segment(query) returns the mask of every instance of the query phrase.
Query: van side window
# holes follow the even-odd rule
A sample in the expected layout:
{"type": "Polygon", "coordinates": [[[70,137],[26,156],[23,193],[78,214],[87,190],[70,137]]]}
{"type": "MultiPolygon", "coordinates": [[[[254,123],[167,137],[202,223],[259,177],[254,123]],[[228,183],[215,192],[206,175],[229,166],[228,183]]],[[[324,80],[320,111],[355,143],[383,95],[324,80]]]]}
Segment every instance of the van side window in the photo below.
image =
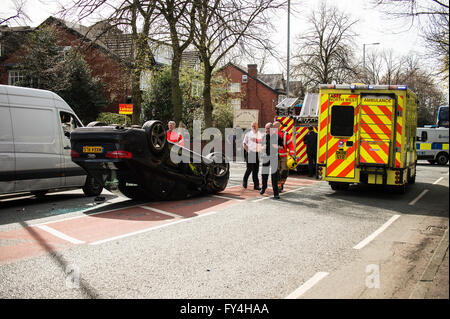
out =
{"type": "Polygon", "coordinates": [[[352,136],[354,133],[354,106],[342,106],[338,105],[333,107],[331,113],[331,136],[352,136]]]}
{"type": "Polygon", "coordinates": [[[61,124],[64,134],[65,135],[67,136],[75,129],[82,126],[79,122],[73,115],[73,114],[66,112],[60,112],[60,116],[61,124]]]}

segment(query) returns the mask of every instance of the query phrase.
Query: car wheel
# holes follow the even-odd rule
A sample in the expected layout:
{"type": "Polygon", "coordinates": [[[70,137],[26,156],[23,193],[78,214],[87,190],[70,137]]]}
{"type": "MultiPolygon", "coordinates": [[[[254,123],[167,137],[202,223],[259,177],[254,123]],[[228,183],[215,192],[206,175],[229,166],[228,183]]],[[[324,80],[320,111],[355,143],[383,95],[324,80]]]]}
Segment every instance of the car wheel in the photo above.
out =
{"type": "Polygon", "coordinates": [[[207,188],[210,193],[217,193],[224,190],[226,188],[229,178],[230,171],[229,168],[229,164],[226,159],[225,155],[220,153],[211,153],[205,157],[213,162],[208,164],[209,170],[211,178],[207,185],[207,188]]]}
{"type": "Polygon", "coordinates": [[[103,184],[99,183],[95,178],[89,175],[88,175],[86,179],[85,185],[82,188],[83,191],[85,195],[89,197],[92,196],[96,196],[100,195],[103,189],[103,184]]]}
{"type": "Polygon", "coordinates": [[[439,165],[446,165],[448,161],[448,155],[445,153],[439,153],[437,156],[436,160],[439,165]]]}
{"type": "Polygon", "coordinates": [[[103,126],[107,126],[107,124],[103,122],[99,121],[92,121],[94,122],[89,122],[91,123],[87,124],[87,127],[92,127],[103,126]]]}
{"type": "Polygon", "coordinates": [[[150,121],[146,121],[142,127],[145,131],[147,135],[147,139],[149,147],[152,153],[156,154],[160,154],[164,151],[166,144],[167,146],[167,141],[166,132],[163,125],[161,121],[154,120],[150,121]]]}

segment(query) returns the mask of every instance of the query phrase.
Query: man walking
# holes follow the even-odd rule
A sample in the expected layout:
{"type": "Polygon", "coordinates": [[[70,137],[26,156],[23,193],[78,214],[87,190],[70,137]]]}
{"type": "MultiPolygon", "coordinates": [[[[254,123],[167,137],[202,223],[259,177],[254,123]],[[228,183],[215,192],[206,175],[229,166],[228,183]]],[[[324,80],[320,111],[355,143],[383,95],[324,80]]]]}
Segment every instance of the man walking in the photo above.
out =
{"type": "Polygon", "coordinates": [[[262,169],[262,187],[260,193],[262,195],[264,194],[267,187],[268,181],[269,172],[270,172],[273,191],[274,199],[279,199],[278,180],[279,176],[278,171],[278,151],[280,146],[283,147],[283,142],[281,138],[275,131],[272,127],[272,123],[267,123],[265,126],[265,134],[263,138],[262,147],[262,156],[263,160],[262,169]]]}
{"type": "Polygon", "coordinates": [[[317,147],[317,134],[312,126],[308,127],[309,132],[304,137],[303,141],[307,148],[308,168],[308,176],[311,177],[316,175],[316,169],[317,147]]]}
{"type": "Polygon", "coordinates": [[[259,169],[259,159],[261,148],[262,137],[258,130],[258,125],[256,122],[252,122],[251,127],[252,129],[244,136],[243,145],[244,149],[247,153],[246,160],[246,169],[243,180],[243,187],[247,189],[247,183],[251,173],[253,181],[255,190],[260,190],[259,183],[258,173],[259,169]]]}
{"type": "Polygon", "coordinates": [[[280,146],[279,151],[279,176],[278,187],[280,191],[282,191],[285,183],[289,174],[289,169],[287,166],[288,155],[295,158],[295,149],[293,143],[293,139],[291,135],[281,129],[281,123],[277,121],[273,123],[273,128],[278,130],[278,134],[281,138],[283,142],[282,146],[280,146]]]}

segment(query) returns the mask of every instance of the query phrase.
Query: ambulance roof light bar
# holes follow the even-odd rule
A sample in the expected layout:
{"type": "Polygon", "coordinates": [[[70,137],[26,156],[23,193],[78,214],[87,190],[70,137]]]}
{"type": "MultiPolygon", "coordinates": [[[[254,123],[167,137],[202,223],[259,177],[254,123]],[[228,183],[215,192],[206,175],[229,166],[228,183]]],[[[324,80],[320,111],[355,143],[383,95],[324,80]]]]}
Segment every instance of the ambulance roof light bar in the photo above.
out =
{"type": "Polygon", "coordinates": [[[345,89],[356,90],[364,89],[377,90],[406,90],[408,89],[407,85],[369,85],[361,84],[356,84],[320,84],[319,87],[321,89],[342,89],[347,90],[345,89]]]}

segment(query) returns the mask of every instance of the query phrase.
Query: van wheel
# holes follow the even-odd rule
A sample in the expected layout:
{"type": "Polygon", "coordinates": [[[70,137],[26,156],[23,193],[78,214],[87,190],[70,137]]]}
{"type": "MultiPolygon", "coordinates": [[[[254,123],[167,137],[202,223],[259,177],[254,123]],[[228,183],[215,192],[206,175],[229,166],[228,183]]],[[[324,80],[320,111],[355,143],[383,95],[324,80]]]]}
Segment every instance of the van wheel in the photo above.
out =
{"type": "Polygon", "coordinates": [[[31,192],[34,196],[38,197],[42,197],[49,191],[47,190],[41,190],[37,191],[33,191],[31,192]]]}
{"type": "Polygon", "coordinates": [[[446,165],[448,161],[448,155],[445,153],[439,153],[436,158],[437,163],[440,165],[446,165]]]}
{"type": "Polygon", "coordinates": [[[82,188],[83,191],[85,195],[89,197],[92,196],[96,196],[100,195],[103,189],[103,185],[100,183],[93,177],[89,175],[88,175],[86,179],[85,185],[82,188]]]}
{"type": "Polygon", "coordinates": [[[347,191],[349,188],[349,183],[335,182],[330,182],[330,188],[331,186],[332,190],[339,191],[347,191]]]}
{"type": "Polygon", "coordinates": [[[164,150],[165,146],[167,145],[167,141],[166,132],[163,125],[161,121],[152,120],[144,123],[142,127],[145,131],[147,135],[147,139],[149,147],[152,153],[157,154],[155,155],[161,154],[164,150]]]}

